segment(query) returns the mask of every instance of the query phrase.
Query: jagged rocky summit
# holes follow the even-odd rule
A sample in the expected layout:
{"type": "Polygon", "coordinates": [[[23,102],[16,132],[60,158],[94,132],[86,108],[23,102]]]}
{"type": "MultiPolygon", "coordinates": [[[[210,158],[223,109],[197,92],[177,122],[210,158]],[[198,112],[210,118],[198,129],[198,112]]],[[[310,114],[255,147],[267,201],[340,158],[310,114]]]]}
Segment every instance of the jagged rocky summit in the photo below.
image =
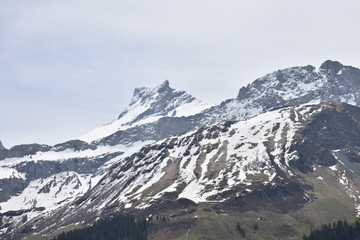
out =
{"type": "Polygon", "coordinates": [[[260,78],[247,86],[241,88],[237,97],[226,100],[217,105],[211,105],[205,104],[183,91],[171,89],[167,80],[155,88],[140,88],[135,90],[133,98],[129,106],[120,115],[118,120],[94,130],[79,139],[89,142],[94,141],[104,145],[129,144],[141,140],[158,140],[206,126],[220,123],[229,120],[242,120],[278,107],[315,102],[329,101],[344,102],[355,105],[360,105],[360,70],[350,66],[345,66],[337,62],[327,60],[318,70],[313,66],[295,67],[277,71],[260,78]]]}
{"type": "Polygon", "coordinates": [[[314,67],[309,65],[304,67],[295,67],[277,71],[262,77],[246,87],[241,88],[237,97],[239,101],[249,98],[255,99],[256,106],[261,106],[265,110],[281,105],[293,105],[311,101],[327,101],[346,102],[355,105],[360,103],[360,95],[358,91],[360,87],[360,70],[349,66],[343,66],[341,63],[328,60],[322,64],[318,70],[314,67]]]}
{"type": "Polygon", "coordinates": [[[164,133],[163,118],[183,117],[187,115],[201,111],[209,106],[183,91],[170,88],[169,81],[165,81],[155,88],[142,88],[134,90],[134,95],[129,107],[125,109],[116,121],[95,130],[86,136],[92,135],[95,139],[72,140],[52,146],[40,144],[28,144],[18,145],[11,148],[0,150],[0,173],[0,218],[3,222],[0,226],[0,234],[6,231],[8,225],[15,223],[26,215],[27,221],[39,215],[50,215],[52,211],[70,202],[83,194],[96,185],[108,170],[111,165],[138,150],[144,145],[174,134],[174,131],[184,131],[177,128],[164,133]],[[149,124],[154,127],[149,131],[149,124]]]}
{"type": "Polygon", "coordinates": [[[166,80],[158,86],[154,88],[137,88],[134,90],[133,97],[128,107],[119,115],[118,119],[109,124],[105,125],[90,132],[81,137],[80,139],[87,142],[100,141],[109,136],[117,132],[136,131],[136,127],[148,124],[155,124],[165,118],[178,118],[190,116],[200,112],[210,107],[211,105],[204,103],[182,90],[178,90],[174,89],[169,86],[169,81],[166,80]]]}
{"type": "Polygon", "coordinates": [[[300,67],[294,67],[276,71],[258,79],[247,86],[240,89],[237,97],[233,99],[229,99],[218,105],[204,111],[200,117],[208,125],[215,124],[224,119],[229,120],[235,120],[244,119],[275,108],[312,102],[323,102],[327,101],[344,102],[354,105],[360,105],[360,69],[349,66],[345,66],[340,63],[335,61],[328,60],[321,64],[319,69],[311,65],[300,67]]]}

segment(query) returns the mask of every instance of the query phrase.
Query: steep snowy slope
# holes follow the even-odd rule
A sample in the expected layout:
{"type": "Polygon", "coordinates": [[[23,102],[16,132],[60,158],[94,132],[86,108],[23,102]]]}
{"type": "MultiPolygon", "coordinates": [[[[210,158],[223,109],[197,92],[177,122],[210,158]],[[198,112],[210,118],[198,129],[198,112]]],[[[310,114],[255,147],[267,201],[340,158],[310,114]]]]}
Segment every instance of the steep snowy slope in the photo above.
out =
{"type": "MultiPolygon", "coordinates": [[[[140,142],[131,146],[123,146],[119,145],[114,147],[106,146],[100,146],[96,148],[74,149],[70,148],[68,143],[46,148],[46,151],[37,151],[25,156],[12,157],[6,158],[0,162],[0,214],[8,212],[12,212],[12,214],[21,216],[23,213],[27,213],[27,220],[41,213],[46,213],[68,203],[81,196],[94,186],[108,171],[109,167],[114,163],[142,147],[147,142],[140,142]]],[[[17,152],[10,149],[8,153],[9,156],[17,152]]],[[[29,149],[28,145],[23,147],[29,149]]],[[[21,148],[21,145],[15,148],[21,148]]]]}
{"type": "MultiPolygon", "coordinates": [[[[310,121],[314,121],[314,117],[328,108],[335,108],[336,105],[319,104],[321,105],[302,105],[298,107],[289,107],[265,113],[243,121],[235,122],[228,122],[218,126],[207,127],[179,136],[170,138],[145,147],[139,152],[126,159],[127,163],[115,165],[97,187],[92,190],[93,194],[99,198],[99,205],[94,206],[92,210],[97,211],[107,206],[116,205],[123,207],[130,207],[143,208],[169,194],[172,198],[186,198],[195,202],[218,201],[224,201],[229,197],[225,193],[239,190],[239,186],[249,187],[254,183],[271,184],[276,176],[281,176],[285,174],[291,177],[295,175],[295,170],[290,167],[291,162],[296,162],[300,156],[296,146],[301,147],[304,143],[299,144],[299,132],[305,128],[310,121]]],[[[91,203],[93,204],[97,202],[96,198],[92,198],[91,203]]]]}
{"type": "Polygon", "coordinates": [[[138,88],[134,90],[133,98],[130,103],[130,104],[120,115],[118,119],[108,124],[94,130],[79,138],[84,141],[91,142],[108,136],[121,130],[125,130],[130,128],[148,123],[155,122],[163,117],[180,117],[193,115],[200,112],[205,109],[206,109],[212,106],[198,100],[184,91],[171,89],[167,80],[155,88],[138,88]]]}
{"type": "Polygon", "coordinates": [[[165,201],[176,201],[184,198],[199,204],[205,202],[218,204],[224,208],[237,204],[251,208],[260,199],[274,195],[274,200],[269,199],[267,203],[279,206],[284,210],[290,208],[302,208],[308,203],[316,201],[313,193],[319,191],[312,183],[315,173],[320,182],[325,173],[323,167],[328,168],[327,172],[333,171],[337,174],[328,174],[327,181],[336,182],[347,204],[351,205],[354,217],[357,212],[359,196],[355,193],[360,190],[360,182],[356,173],[360,160],[360,108],[345,104],[331,103],[321,103],[287,107],[265,113],[244,121],[230,122],[215,126],[203,128],[180,136],[172,137],[144,147],[139,151],[114,165],[95,187],[74,203],[43,222],[37,219],[39,230],[47,229],[44,233],[56,230],[50,226],[53,222],[63,226],[83,220],[91,222],[98,216],[105,216],[120,211],[144,211],[159,214],[157,206],[165,201]],[[265,195],[250,201],[255,195],[265,195]],[[342,169],[350,169],[351,173],[347,173],[342,169]]]}

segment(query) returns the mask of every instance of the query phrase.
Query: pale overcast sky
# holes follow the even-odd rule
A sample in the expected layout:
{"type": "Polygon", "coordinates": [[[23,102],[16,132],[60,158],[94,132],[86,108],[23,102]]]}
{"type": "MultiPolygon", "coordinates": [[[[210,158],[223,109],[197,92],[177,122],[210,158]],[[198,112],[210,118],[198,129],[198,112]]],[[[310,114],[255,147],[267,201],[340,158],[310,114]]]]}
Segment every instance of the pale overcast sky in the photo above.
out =
{"type": "Polygon", "coordinates": [[[39,143],[54,144],[79,137],[92,129],[115,119],[130,101],[134,87],[153,87],[168,78],[172,87],[186,90],[199,99],[209,103],[219,103],[223,100],[236,97],[238,91],[241,87],[270,72],[288,67],[311,64],[317,67],[327,59],[337,60],[346,65],[360,67],[360,0],[254,0],[250,1],[238,0],[100,0],[16,0],[10,1],[0,0],[0,99],[2,106],[0,122],[0,139],[6,147],[26,143],[39,143]]]}

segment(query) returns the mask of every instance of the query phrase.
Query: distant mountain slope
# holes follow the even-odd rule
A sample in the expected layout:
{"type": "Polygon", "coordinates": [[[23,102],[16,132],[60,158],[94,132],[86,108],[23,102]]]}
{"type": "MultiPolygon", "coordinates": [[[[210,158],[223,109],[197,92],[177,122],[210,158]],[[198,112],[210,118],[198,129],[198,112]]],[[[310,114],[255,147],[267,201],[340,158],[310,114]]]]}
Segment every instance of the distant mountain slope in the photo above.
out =
{"type": "MultiPolygon", "coordinates": [[[[180,136],[170,138],[142,148],[139,152],[114,165],[106,177],[92,190],[94,195],[98,196],[101,200],[94,209],[101,209],[106,206],[117,205],[124,207],[144,208],[153,202],[169,195],[171,199],[186,198],[194,202],[225,201],[233,191],[239,191],[238,186],[245,186],[250,187],[257,182],[263,185],[274,183],[281,178],[292,178],[298,172],[306,173],[312,171],[312,166],[318,164],[331,166],[337,163],[332,151],[346,150],[348,156],[353,156],[353,161],[360,159],[356,152],[360,141],[360,109],[349,105],[330,103],[323,103],[315,105],[303,105],[296,107],[287,107],[261,114],[247,120],[236,122],[228,122],[222,125],[203,128],[180,136]],[[107,201],[101,196],[106,196],[107,201]]],[[[96,198],[91,198],[91,204],[96,204],[96,198]]]]}
{"type": "Polygon", "coordinates": [[[297,67],[281,70],[275,72],[267,75],[255,81],[249,86],[241,88],[237,97],[239,101],[249,98],[253,98],[254,106],[263,106],[264,110],[274,107],[273,105],[285,104],[290,105],[301,104],[305,102],[318,101],[323,101],[346,102],[355,105],[360,103],[360,95],[359,91],[360,85],[360,70],[350,66],[344,66],[338,62],[328,60],[322,64],[317,71],[314,66],[297,67]],[[272,101],[269,101],[271,96],[273,96],[272,101]]]}
{"type": "MultiPolygon", "coordinates": [[[[226,100],[219,104],[211,107],[203,105],[205,110],[192,115],[177,116],[163,115],[154,118],[150,117],[151,121],[146,121],[140,120],[140,124],[135,123],[118,129],[111,128],[116,125],[110,125],[112,134],[101,139],[98,143],[111,145],[122,144],[127,144],[140,139],[153,140],[158,140],[186,132],[191,131],[200,127],[212,125],[231,120],[242,120],[279,107],[325,101],[345,102],[354,105],[360,105],[360,70],[350,66],[345,66],[335,61],[328,60],[322,64],[318,70],[314,66],[294,67],[277,71],[255,80],[252,84],[241,88],[236,98],[226,100]]],[[[97,129],[101,132],[102,128],[97,129]]],[[[148,102],[142,98],[144,102],[148,102]]]]}
{"type": "Polygon", "coordinates": [[[235,120],[244,119],[275,108],[286,106],[316,102],[323,102],[330,101],[347,103],[360,106],[360,69],[349,66],[345,66],[336,61],[327,60],[322,64],[318,70],[313,66],[294,67],[276,71],[258,79],[247,86],[240,89],[238,96],[234,99],[229,99],[216,106],[206,110],[196,117],[202,120],[205,125],[215,124],[224,120],[235,120]]]}
{"type": "MultiPolygon", "coordinates": [[[[50,227],[47,231],[54,230],[52,223],[65,226],[83,220],[91,222],[97,216],[107,216],[113,212],[130,211],[143,211],[154,214],[159,214],[157,206],[166,201],[176,201],[187,199],[198,204],[209,202],[215,204],[215,208],[229,209],[238,204],[244,209],[253,210],[260,208],[278,209],[285,212],[302,209],[307,203],[317,201],[318,186],[313,184],[314,178],[321,180],[332,182],[336,185],[348,207],[352,209],[352,216],[358,214],[358,197],[352,197],[360,188],[360,180],[357,174],[360,160],[359,150],[360,146],[360,108],[346,104],[332,103],[319,103],[283,108],[265,113],[249,119],[237,122],[228,122],[220,125],[203,128],[180,136],[172,137],[144,147],[138,152],[115,164],[100,182],[81,198],[45,221],[35,219],[40,229],[50,227]],[[256,203],[264,198],[269,200],[265,203],[256,203]],[[255,198],[254,194],[264,195],[259,199],[255,198]],[[328,169],[326,174],[324,167],[328,169]]],[[[340,200],[333,196],[330,200],[340,200]]]]}
{"type": "Polygon", "coordinates": [[[226,100],[217,105],[211,106],[199,102],[184,92],[171,89],[166,82],[153,89],[142,88],[134,92],[134,97],[129,107],[120,115],[119,119],[111,124],[99,128],[89,133],[97,137],[88,139],[89,141],[101,136],[96,142],[103,145],[129,144],[141,140],[158,140],[193,130],[200,127],[212,125],[231,120],[242,120],[279,107],[325,101],[345,102],[354,105],[360,105],[360,70],[350,66],[344,66],[338,62],[328,60],[322,64],[318,71],[314,66],[295,67],[277,71],[256,80],[248,86],[241,88],[236,98],[226,100]],[[178,114],[179,109],[188,109],[196,109],[187,113],[178,114]],[[171,102],[184,103],[179,106],[171,102]],[[170,96],[171,101],[165,100],[170,96]],[[139,122],[132,122],[135,118],[139,122]],[[159,88],[162,93],[158,94],[159,88]]]}

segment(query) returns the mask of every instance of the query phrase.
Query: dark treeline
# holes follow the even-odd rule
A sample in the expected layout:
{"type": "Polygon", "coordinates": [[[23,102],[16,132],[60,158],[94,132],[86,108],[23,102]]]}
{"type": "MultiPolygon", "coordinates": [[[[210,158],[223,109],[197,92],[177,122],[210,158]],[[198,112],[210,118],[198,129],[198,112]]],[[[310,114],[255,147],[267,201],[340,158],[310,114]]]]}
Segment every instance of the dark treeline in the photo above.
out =
{"type": "Polygon", "coordinates": [[[349,224],[346,220],[344,221],[340,221],[331,223],[324,225],[319,229],[312,230],[309,236],[303,236],[303,240],[355,240],[360,239],[360,224],[359,220],[356,220],[354,224],[349,224]]]}
{"type": "Polygon", "coordinates": [[[236,228],[237,231],[241,234],[243,238],[246,236],[246,229],[242,227],[239,223],[237,223],[236,228]]]}
{"type": "Polygon", "coordinates": [[[58,236],[52,239],[55,240],[114,240],[147,240],[147,228],[148,224],[146,219],[140,219],[136,220],[133,216],[117,216],[109,219],[101,220],[97,221],[94,225],[80,229],[70,231],[66,233],[62,233],[58,236]]]}

